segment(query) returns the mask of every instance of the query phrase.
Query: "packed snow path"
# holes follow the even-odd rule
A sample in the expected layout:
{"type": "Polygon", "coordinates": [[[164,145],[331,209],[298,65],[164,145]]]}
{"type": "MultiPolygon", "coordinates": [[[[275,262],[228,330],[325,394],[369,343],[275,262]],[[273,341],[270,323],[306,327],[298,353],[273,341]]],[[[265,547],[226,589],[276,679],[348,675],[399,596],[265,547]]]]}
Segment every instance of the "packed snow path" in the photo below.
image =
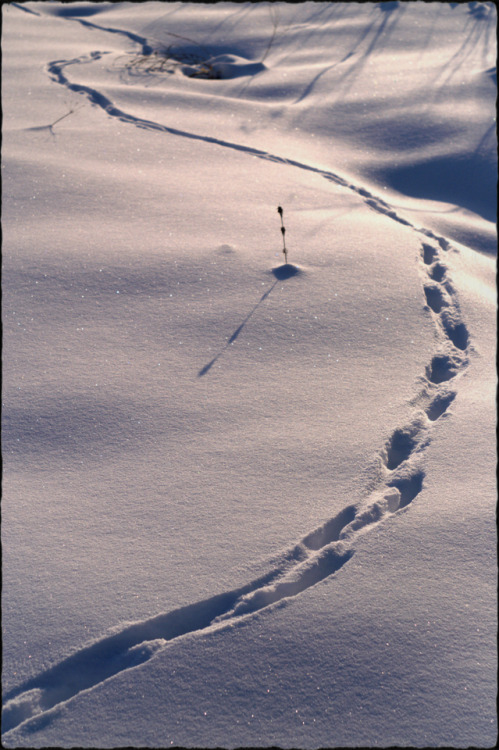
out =
{"type": "MultiPolygon", "coordinates": [[[[84,648],[4,696],[3,727],[5,733],[27,721],[34,732],[50,721],[50,712],[79,693],[122,672],[142,664],[177,639],[189,634],[199,635],[226,627],[237,618],[247,617],[286,598],[295,596],[340,570],[354,554],[357,535],[408,507],[422,489],[425,474],[422,465],[422,453],[430,441],[432,426],[449,408],[457,394],[458,378],[465,370],[471,348],[468,331],[461,318],[458,301],[445,260],[445,253],[457,251],[446,239],[399,216],[389,204],[363,187],[349,182],[340,176],[294,160],[290,160],[239,144],[183,131],[137,117],[116,107],[112,101],[94,88],[71,82],[64,70],[72,65],[87,64],[99,60],[104,52],[94,51],[78,58],[48,63],[47,70],[52,79],[72,91],[83,95],[110,116],[137,127],[160,131],[168,135],[197,139],[213,145],[237,150],[290,167],[311,171],[359,195],[369,207],[410,228],[426,239],[421,245],[421,273],[423,280],[424,302],[433,316],[440,346],[428,365],[423,378],[424,386],[415,402],[414,416],[410,422],[395,429],[380,452],[379,485],[361,507],[349,505],[319,528],[305,534],[302,539],[282,556],[277,565],[264,576],[242,587],[127,627],[84,648]]],[[[142,45],[144,55],[148,49],[146,40],[117,29],[100,29],[125,35],[142,45]]],[[[228,347],[236,338],[251,313],[228,340],[228,347]]],[[[206,374],[220,354],[200,371],[199,376],[206,374]]],[[[262,297],[257,306],[272,292],[272,286],[262,297]]],[[[80,20],[83,25],[99,27],[80,20]]]]}

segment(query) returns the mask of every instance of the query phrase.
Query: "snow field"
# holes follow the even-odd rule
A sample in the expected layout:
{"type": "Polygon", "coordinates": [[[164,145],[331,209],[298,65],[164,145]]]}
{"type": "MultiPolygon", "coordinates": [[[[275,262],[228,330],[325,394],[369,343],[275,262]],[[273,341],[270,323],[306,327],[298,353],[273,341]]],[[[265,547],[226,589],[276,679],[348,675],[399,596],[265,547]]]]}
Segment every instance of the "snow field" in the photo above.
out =
{"type": "Polygon", "coordinates": [[[351,4],[182,4],[40,4],[11,4],[4,12],[4,324],[4,743],[18,746],[319,746],[369,744],[492,746],[495,738],[495,656],[493,483],[495,306],[492,214],[493,5],[479,4],[366,3],[353,10],[351,4]],[[182,55],[194,54],[185,37],[210,45],[210,60],[231,54],[228,80],[191,79],[192,64],[162,78],[125,65],[146,47],[176,40],[182,55]],[[283,205],[289,258],[298,273],[283,271],[277,205],[283,205]]]}

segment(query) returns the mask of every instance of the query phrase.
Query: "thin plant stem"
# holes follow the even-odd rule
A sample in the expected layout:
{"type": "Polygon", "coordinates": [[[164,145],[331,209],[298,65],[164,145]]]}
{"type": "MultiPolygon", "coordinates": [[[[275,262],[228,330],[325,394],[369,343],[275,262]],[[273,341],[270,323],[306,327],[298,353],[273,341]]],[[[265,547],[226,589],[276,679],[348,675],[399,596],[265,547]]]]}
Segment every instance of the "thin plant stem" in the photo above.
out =
{"type": "Polygon", "coordinates": [[[277,210],[280,216],[281,220],[281,231],[283,242],[283,253],[285,257],[285,262],[287,265],[287,249],[285,243],[285,230],[286,232],[283,222],[283,210],[281,206],[278,206],[277,210]]]}

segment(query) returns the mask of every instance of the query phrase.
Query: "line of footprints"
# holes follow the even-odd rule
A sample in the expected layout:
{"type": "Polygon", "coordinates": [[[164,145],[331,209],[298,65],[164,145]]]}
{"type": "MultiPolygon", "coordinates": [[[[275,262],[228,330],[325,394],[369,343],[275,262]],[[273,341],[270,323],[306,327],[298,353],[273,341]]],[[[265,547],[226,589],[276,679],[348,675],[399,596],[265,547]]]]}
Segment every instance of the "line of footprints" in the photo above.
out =
{"type": "Polygon", "coordinates": [[[24,683],[6,695],[3,716],[3,728],[5,733],[25,722],[27,731],[33,733],[50,723],[63,703],[83,691],[147,661],[178,638],[202,634],[226,627],[235,620],[297,595],[337,572],[354,554],[353,544],[358,534],[363,533],[379,521],[407,506],[422,490],[424,475],[420,460],[424,449],[428,444],[432,424],[444,414],[457,394],[449,384],[468,364],[469,333],[461,320],[456,296],[442,257],[449,247],[445,240],[434,237],[440,248],[427,243],[422,244],[421,255],[424,272],[424,291],[428,308],[436,325],[440,348],[427,367],[423,390],[415,400],[418,410],[410,423],[394,431],[380,452],[381,474],[375,488],[361,507],[350,505],[275,558],[268,573],[244,586],[125,627],[75,652],[62,661],[24,683]]]}
{"type": "Polygon", "coordinates": [[[421,254],[424,270],[424,292],[427,304],[436,326],[440,349],[433,357],[426,369],[425,386],[415,401],[421,408],[410,423],[395,430],[383,448],[381,455],[387,485],[398,488],[400,492],[400,508],[410,503],[422,488],[423,472],[416,468],[418,456],[428,444],[431,425],[445,413],[456,396],[456,391],[451,386],[451,381],[466,368],[468,361],[469,333],[462,321],[455,292],[442,256],[450,247],[444,239],[438,239],[439,249],[428,243],[422,243],[421,254]]]}

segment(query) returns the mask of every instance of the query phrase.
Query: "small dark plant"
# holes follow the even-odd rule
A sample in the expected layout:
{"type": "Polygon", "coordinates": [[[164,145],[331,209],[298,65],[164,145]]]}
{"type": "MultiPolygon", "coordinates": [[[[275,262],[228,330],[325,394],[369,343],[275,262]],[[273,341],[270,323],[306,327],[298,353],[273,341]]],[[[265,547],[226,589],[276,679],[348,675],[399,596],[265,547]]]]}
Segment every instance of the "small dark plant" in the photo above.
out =
{"type": "Polygon", "coordinates": [[[152,75],[166,73],[172,74],[179,70],[189,77],[210,78],[214,79],[219,77],[209,62],[211,55],[210,51],[203,45],[189,38],[171,32],[167,32],[169,36],[182,41],[166,46],[158,44],[155,49],[150,49],[146,54],[142,53],[135,55],[124,65],[130,75],[152,75]]]}
{"type": "Polygon", "coordinates": [[[287,249],[285,243],[285,230],[286,232],[283,222],[283,210],[281,206],[278,206],[277,210],[280,216],[281,220],[281,231],[283,242],[283,253],[285,257],[285,262],[287,265],[287,249]]]}

